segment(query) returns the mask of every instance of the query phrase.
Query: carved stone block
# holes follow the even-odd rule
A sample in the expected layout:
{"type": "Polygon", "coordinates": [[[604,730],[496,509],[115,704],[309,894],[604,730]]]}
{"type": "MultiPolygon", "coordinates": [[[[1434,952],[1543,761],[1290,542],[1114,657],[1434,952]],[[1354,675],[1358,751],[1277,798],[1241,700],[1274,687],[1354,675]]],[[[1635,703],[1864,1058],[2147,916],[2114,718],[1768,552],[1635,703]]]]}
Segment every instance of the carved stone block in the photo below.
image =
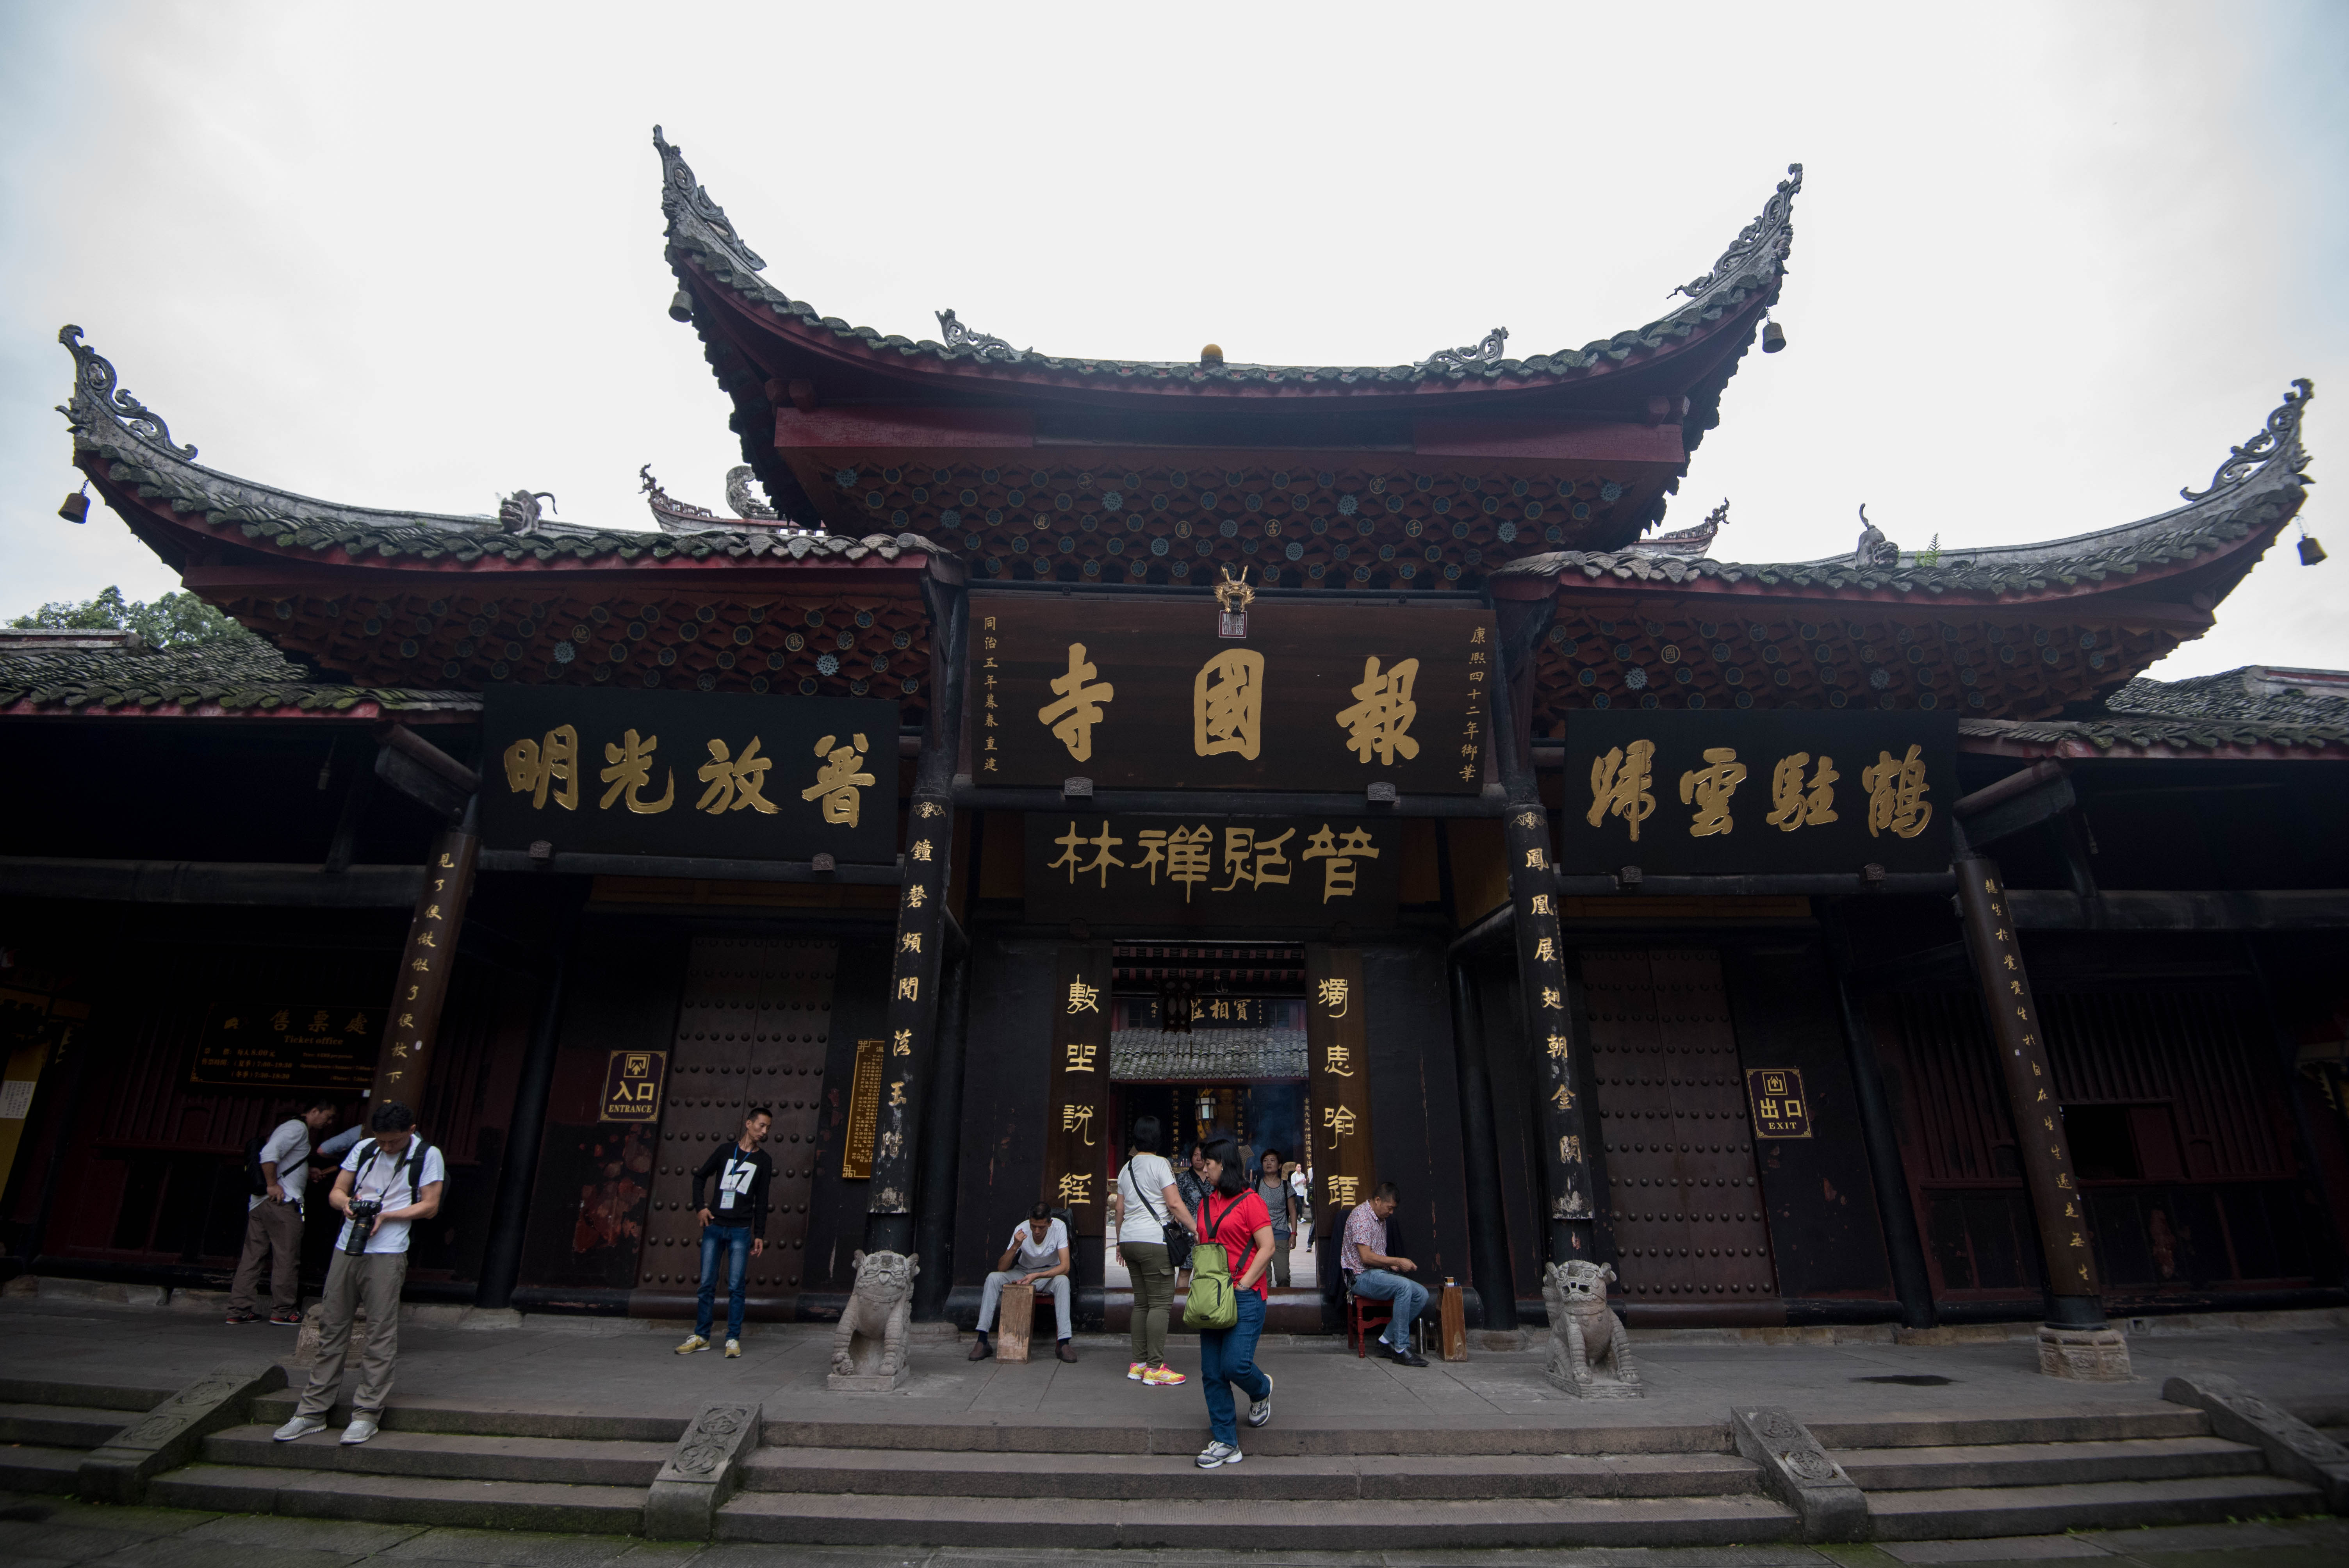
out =
{"type": "Polygon", "coordinates": [[[2042,1324],[2037,1333],[2041,1374],[2076,1380],[2111,1382],[2128,1381],[2133,1378],[2132,1363],[2125,1337],[2119,1331],[2109,1326],[2095,1329],[2068,1328],[2042,1324]]]}
{"type": "Polygon", "coordinates": [[[1628,1333],[1622,1322],[1607,1305],[1607,1283],[1617,1276],[1611,1267],[1578,1260],[1545,1267],[1543,1289],[1551,1331],[1545,1377],[1554,1386],[1582,1398],[1616,1399],[1642,1398],[1644,1393],[1628,1346],[1628,1333]]]}
{"type": "Polygon", "coordinates": [[[254,1398],[286,1387],[284,1369],[274,1362],[257,1359],[218,1366],[113,1436],[80,1461],[76,1490],[85,1499],[127,1504],[141,1502],[150,1477],[191,1460],[205,1435],[244,1421],[254,1398]]]}
{"type": "Polygon", "coordinates": [[[920,1266],[916,1255],[881,1251],[868,1253],[860,1250],[852,1255],[856,1275],[851,1296],[834,1331],[831,1373],[826,1387],[833,1391],[885,1394],[904,1386],[909,1375],[910,1291],[920,1266]]]}
{"type": "Polygon", "coordinates": [[[998,1310],[998,1329],[995,1346],[997,1361],[1007,1364],[1025,1364],[1030,1360],[1034,1313],[1035,1288],[1027,1283],[1012,1283],[1003,1286],[998,1310]]]}
{"type": "Polygon", "coordinates": [[[2257,1447],[2265,1451],[2270,1470],[2279,1476],[2315,1487],[2324,1494],[2326,1509],[2334,1513],[2349,1513],[2349,1450],[2302,1420],[2230,1378],[2215,1374],[2191,1373],[2168,1378],[2161,1392],[2164,1400],[2200,1408],[2209,1413],[2214,1434],[2226,1439],[2257,1447]]]}
{"type": "Polygon", "coordinates": [[[711,1532],[715,1512],[737,1489],[742,1459],[760,1445],[762,1418],[761,1407],[754,1403],[723,1403],[704,1408],[696,1417],[651,1484],[646,1503],[644,1531],[648,1538],[663,1540],[708,1540],[711,1532]]]}
{"type": "Polygon", "coordinates": [[[1854,1542],[1868,1539],[1870,1519],[1862,1491],[1790,1413],[1779,1408],[1757,1408],[1732,1410],[1732,1424],[1738,1452],[1759,1466],[1764,1488],[1794,1509],[1800,1519],[1803,1539],[1815,1542],[1854,1542]]]}

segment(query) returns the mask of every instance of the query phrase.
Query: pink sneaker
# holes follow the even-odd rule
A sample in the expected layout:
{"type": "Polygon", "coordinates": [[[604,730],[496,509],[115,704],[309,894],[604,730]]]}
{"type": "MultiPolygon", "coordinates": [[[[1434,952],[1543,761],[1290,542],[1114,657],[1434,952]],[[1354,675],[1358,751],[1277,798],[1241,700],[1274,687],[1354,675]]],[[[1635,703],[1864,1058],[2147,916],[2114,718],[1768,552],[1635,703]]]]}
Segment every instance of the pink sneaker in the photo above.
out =
{"type": "Polygon", "coordinates": [[[1147,1367],[1147,1362],[1136,1361],[1129,1364],[1127,1375],[1128,1380],[1142,1381],[1147,1367]]]}
{"type": "Polygon", "coordinates": [[[1164,1387],[1178,1387],[1187,1383],[1187,1377],[1168,1367],[1163,1366],[1148,1369],[1143,1376],[1142,1380],[1146,1386],[1164,1387]]]}

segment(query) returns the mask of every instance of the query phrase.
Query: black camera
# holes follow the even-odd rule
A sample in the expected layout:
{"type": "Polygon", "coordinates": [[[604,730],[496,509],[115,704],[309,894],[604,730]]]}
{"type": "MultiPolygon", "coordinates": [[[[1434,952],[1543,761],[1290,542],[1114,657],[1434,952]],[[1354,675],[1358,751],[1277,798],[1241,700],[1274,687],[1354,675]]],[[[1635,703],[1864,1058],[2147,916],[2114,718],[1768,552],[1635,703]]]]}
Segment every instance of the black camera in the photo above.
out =
{"type": "Polygon", "coordinates": [[[379,1202],[353,1200],[348,1205],[348,1213],[351,1222],[348,1239],[343,1249],[349,1255],[357,1256],[364,1254],[377,1218],[383,1207],[379,1202]]]}

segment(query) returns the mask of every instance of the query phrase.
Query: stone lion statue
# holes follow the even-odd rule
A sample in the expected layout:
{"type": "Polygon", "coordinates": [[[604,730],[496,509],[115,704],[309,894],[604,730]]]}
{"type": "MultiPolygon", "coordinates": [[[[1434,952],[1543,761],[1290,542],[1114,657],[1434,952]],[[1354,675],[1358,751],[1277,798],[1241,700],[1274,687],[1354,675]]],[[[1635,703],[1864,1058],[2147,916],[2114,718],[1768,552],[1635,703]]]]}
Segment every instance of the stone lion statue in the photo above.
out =
{"type": "Polygon", "coordinates": [[[1618,1277],[1612,1267],[1579,1260],[1545,1267],[1543,1290],[1552,1332],[1546,1375],[1555,1386],[1585,1398],[1640,1398],[1642,1392],[1628,1346],[1628,1336],[1621,1319],[1609,1309],[1607,1300],[1608,1283],[1618,1277]]]}
{"type": "Polygon", "coordinates": [[[856,1278],[850,1299],[834,1331],[832,1364],[833,1375],[897,1378],[905,1372],[911,1289],[920,1266],[916,1255],[884,1251],[869,1253],[859,1250],[852,1255],[856,1278]]]}

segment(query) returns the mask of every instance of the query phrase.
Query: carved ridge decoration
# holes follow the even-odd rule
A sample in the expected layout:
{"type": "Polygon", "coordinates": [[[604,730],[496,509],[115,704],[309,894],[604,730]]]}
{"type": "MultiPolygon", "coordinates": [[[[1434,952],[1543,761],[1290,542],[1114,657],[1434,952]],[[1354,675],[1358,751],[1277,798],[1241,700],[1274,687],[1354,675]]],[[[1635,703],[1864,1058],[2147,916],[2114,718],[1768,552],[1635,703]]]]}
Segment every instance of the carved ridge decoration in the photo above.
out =
{"type": "Polygon", "coordinates": [[[78,325],[67,325],[60,329],[57,339],[74,356],[77,368],[77,386],[72,407],[58,409],[78,424],[89,409],[99,411],[144,441],[186,460],[198,455],[195,445],[177,446],[172,441],[166,422],[130,393],[119,387],[115,366],[82,341],[83,332],[78,325]]]}
{"type": "Polygon", "coordinates": [[[741,238],[721,208],[698,182],[679,149],[665,140],[660,125],[653,128],[653,143],[661,159],[664,171],[663,210],[669,222],[671,239],[680,228],[694,228],[738,266],[752,273],[763,271],[767,264],[741,238]]]}
{"type": "Polygon", "coordinates": [[[2302,472],[2310,459],[2299,438],[2307,402],[2313,397],[2313,380],[2302,377],[2294,379],[2282,404],[2269,415],[2261,430],[2247,442],[2230,449],[2230,456],[2215,472],[2210,485],[2202,492],[2181,487],[2180,496],[2190,502],[2203,500],[2223,490],[2240,486],[2271,462],[2281,461],[2296,477],[2302,472]]]}
{"type": "Polygon", "coordinates": [[[1454,348],[1440,349],[1418,364],[1419,370],[1463,370],[1503,363],[1506,340],[1509,335],[1506,327],[1495,326],[1477,344],[1454,348]]]}
{"type": "Polygon", "coordinates": [[[1016,349],[1006,339],[972,329],[959,320],[955,310],[949,309],[935,313],[941,328],[945,346],[948,352],[969,352],[977,358],[1017,362],[1031,352],[1016,349]]]}
{"type": "Polygon", "coordinates": [[[1803,164],[1796,162],[1788,164],[1788,179],[1780,181],[1760,215],[1746,226],[1723,252],[1711,271],[1671,291],[1668,298],[1684,294],[1702,305],[1707,295],[1744,282],[1758,272],[1771,272],[1783,265],[1792,249],[1791,203],[1803,186],[1803,164]]]}

